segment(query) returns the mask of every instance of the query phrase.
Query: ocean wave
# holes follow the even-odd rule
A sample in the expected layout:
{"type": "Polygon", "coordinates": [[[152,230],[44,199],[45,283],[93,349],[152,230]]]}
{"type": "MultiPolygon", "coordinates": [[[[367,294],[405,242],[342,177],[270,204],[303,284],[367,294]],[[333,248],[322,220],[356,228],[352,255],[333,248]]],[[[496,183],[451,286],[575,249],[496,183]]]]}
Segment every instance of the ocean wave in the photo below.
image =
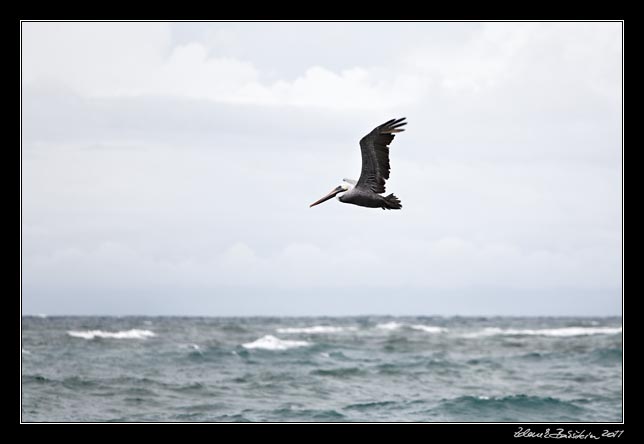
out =
{"type": "Polygon", "coordinates": [[[266,335],[252,342],[243,344],[242,347],[249,349],[279,350],[286,350],[299,347],[303,347],[311,345],[311,343],[306,341],[290,340],[283,340],[271,335],[266,335]]]}
{"type": "Polygon", "coordinates": [[[44,376],[38,374],[32,375],[26,374],[22,376],[22,383],[25,384],[33,383],[40,384],[50,383],[53,382],[51,379],[47,378],[44,376]]]}
{"type": "Polygon", "coordinates": [[[97,338],[126,339],[144,339],[156,336],[156,334],[149,330],[133,329],[129,330],[113,332],[98,330],[74,331],[75,330],[66,331],[69,336],[90,340],[97,338]]]}
{"type": "Polygon", "coordinates": [[[396,322],[388,322],[386,323],[381,323],[376,325],[376,329],[377,328],[382,330],[391,331],[397,330],[403,327],[403,324],[396,322]]]}
{"type": "Polygon", "coordinates": [[[319,334],[338,333],[346,331],[355,331],[358,329],[355,327],[339,327],[329,326],[315,325],[317,326],[305,327],[301,327],[279,328],[277,330],[278,333],[289,334],[295,334],[299,333],[308,334],[319,334]]]}
{"type": "Polygon", "coordinates": [[[520,394],[499,397],[491,396],[462,396],[457,398],[441,401],[440,410],[448,413],[451,418],[469,420],[489,420],[494,419],[504,421],[531,421],[566,420],[574,417],[585,410],[573,402],[550,397],[544,397],[520,394]]]}
{"type": "Polygon", "coordinates": [[[393,321],[392,322],[382,323],[376,325],[377,329],[388,331],[396,331],[401,329],[406,328],[414,330],[421,331],[428,333],[442,333],[447,331],[447,329],[442,327],[420,324],[416,324],[410,325],[393,321]]]}
{"type": "Polygon", "coordinates": [[[428,333],[442,333],[447,331],[447,329],[442,327],[433,326],[427,325],[411,325],[410,328],[416,330],[422,331],[428,333]]]}
{"type": "Polygon", "coordinates": [[[311,374],[319,376],[323,376],[342,377],[354,376],[365,375],[366,373],[365,371],[359,368],[355,367],[347,367],[345,368],[323,369],[312,370],[311,374]]]}
{"type": "Polygon", "coordinates": [[[350,409],[359,410],[368,410],[384,408],[390,408],[398,405],[398,402],[394,401],[375,401],[369,402],[356,403],[348,405],[343,409],[352,410],[350,409]]]}
{"type": "Polygon", "coordinates": [[[302,419],[306,421],[342,421],[346,416],[335,410],[320,410],[306,409],[300,410],[287,407],[276,409],[270,413],[281,421],[288,420],[295,420],[302,419]]]}
{"type": "Polygon", "coordinates": [[[543,329],[503,329],[496,327],[489,327],[479,331],[463,334],[462,337],[469,338],[476,338],[494,336],[539,336],[562,337],[593,335],[604,334],[617,334],[622,332],[622,327],[570,327],[543,329]]]}
{"type": "Polygon", "coordinates": [[[595,362],[601,364],[616,364],[621,363],[623,358],[623,354],[622,349],[618,348],[603,348],[594,350],[591,354],[591,359],[595,362]]]}
{"type": "Polygon", "coordinates": [[[221,325],[219,328],[223,331],[233,333],[246,333],[248,330],[241,325],[233,323],[228,323],[221,325]]]}

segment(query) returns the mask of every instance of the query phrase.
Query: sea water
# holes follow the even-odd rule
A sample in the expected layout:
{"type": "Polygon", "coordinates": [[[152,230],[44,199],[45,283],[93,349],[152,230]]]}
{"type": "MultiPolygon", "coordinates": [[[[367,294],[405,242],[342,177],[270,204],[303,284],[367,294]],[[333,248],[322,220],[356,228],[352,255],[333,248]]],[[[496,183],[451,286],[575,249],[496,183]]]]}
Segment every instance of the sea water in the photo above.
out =
{"type": "Polygon", "coordinates": [[[65,317],[27,316],[22,318],[22,421],[27,422],[110,422],[225,422],[246,421],[269,422],[620,422],[623,416],[622,353],[622,318],[398,317],[247,317],[243,318],[189,317],[65,317]]]}

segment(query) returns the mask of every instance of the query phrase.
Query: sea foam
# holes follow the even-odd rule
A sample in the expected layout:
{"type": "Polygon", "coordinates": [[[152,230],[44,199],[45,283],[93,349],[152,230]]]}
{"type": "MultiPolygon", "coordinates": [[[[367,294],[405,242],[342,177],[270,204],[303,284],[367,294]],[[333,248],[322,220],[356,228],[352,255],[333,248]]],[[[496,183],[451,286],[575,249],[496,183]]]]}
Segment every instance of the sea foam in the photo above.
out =
{"type": "Polygon", "coordinates": [[[570,327],[543,329],[503,329],[495,327],[491,327],[475,332],[463,334],[462,336],[468,338],[474,338],[503,335],[504,336],[541,336],[562,337],[581,336],[603,334],[617,334],[622,332],[622,327],[570,327]]]}
{"type": "Polygon", "coordinates": [[[156,336],[156,334],[149,330],[131,329],[131,330],[112,332],[108,332],[100,330],[74,331],[67,331],[68,335],[89,340],[96,338],[128,339],[144,339],[156,336]]]}
{"type": "Polygon", "coordinates": [[[448,330],[445,328],[434,326],[420,324],[408,325],[396,322],[390,322],[386,323],[377,324],[376,328],[387,331],[395,331],[400,329],[404,327],[428,333],[440,333],[445,332],[448,330]]]}
{"type": "Polygon", "coordinates": [[[266,335],[252,342],[248,343],[242,344],[243,347],[247,349],[281,350],[285,350],[293,348],[308,346],[312,344],[306,341],[290,340],[283,340],[271,335],[266,335]]]}
{"type": "Polygon", "coordinates": [[[387,323],[381,323],[376,325],[376,328],[388,331],[392,331],[400,329],[403,325],[397,322],[389,322],[387,323]]]}
{"type": "Polygon", "coordinates": [[[355,331],[358,329],[355,327],[341,327],[327,326],[315,325],[317,326],[305,327],[279,328],[277,330],[278,333],[293,334],[301,333],[308,334],[316,334],[339,333],[345,331],[355,331]]]}
{"type": "Polygon", "coordinates": [[[433,326],[425,325],[411,325],[410,328],[428,333],[442,333],[447,331],[447,329],[442,327],[433,326]]]}

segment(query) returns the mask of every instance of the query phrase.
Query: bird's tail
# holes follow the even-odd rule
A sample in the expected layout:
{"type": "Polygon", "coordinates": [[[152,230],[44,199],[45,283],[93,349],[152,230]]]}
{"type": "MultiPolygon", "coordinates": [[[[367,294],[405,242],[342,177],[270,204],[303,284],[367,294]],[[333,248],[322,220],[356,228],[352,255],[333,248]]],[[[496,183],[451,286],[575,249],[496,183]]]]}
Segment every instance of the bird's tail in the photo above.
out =
{"type": "Polygon", "coordinates": [[[383,198],[383,207],[382,205],[383,210],[386,209],[401,209],[402,207],[401,202],[393,193],[389,195],[384,197],[383,198]]]}

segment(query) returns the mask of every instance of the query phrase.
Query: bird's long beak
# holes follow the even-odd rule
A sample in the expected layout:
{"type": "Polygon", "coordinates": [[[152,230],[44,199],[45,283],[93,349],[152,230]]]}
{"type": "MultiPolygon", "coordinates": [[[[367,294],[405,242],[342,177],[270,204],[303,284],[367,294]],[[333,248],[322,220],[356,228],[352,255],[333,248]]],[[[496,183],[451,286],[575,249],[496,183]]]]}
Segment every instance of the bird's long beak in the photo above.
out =
{"type": "Polygon", "coordinates": [[[339,187],[334,188],[330,193],[313,203],[309,206],[311,207],[315,206],[328,200],[334,197],[339,193],[345,191],[345,189],[341,186],[337,186],[339,187]]]}

